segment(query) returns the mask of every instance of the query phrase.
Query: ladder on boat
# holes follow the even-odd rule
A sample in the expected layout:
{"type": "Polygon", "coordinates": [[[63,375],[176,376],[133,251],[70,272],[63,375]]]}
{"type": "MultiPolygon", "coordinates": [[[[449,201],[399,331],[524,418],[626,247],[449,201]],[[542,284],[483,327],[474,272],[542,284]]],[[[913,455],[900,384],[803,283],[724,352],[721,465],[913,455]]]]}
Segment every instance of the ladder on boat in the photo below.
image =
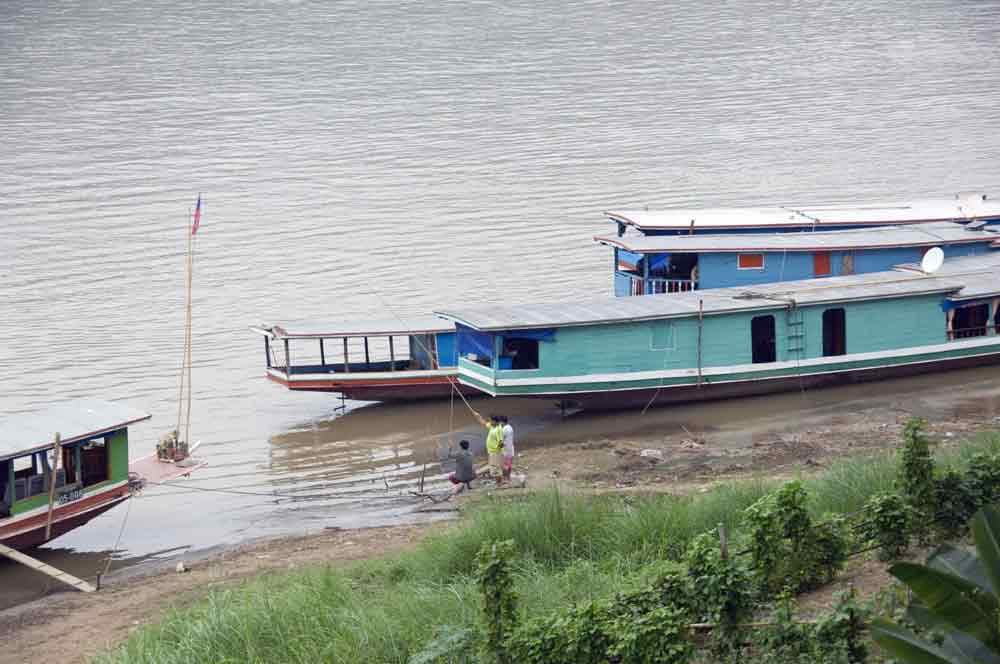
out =
{"type": "Polygon", "coordinates": [[[786,311],[786,339],[787,345],[786,349],[789,356],[796,355],[796,357],[791,357],[788,359],[800,359],[805,349],[805,322],[803,316],[802,310],[793,304],[786,311]]]}
{"type": "Polygon", "coordinates": [[[57,580],[73,587],[83,592],[96,592],[96,587],[85,581],[60,570],[34,558],[2,544],[0,544],[0,555],[4,556],[12,560],[49,576],[57,580]]]}

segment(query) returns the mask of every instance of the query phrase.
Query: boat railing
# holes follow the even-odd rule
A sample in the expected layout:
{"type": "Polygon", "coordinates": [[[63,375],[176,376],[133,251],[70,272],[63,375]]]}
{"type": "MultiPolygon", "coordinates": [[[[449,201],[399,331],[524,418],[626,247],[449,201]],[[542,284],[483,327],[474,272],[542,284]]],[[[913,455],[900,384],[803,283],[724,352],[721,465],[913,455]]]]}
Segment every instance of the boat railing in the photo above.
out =
{"type": "MultiPolygon", "coordinates": [[[[335,373],[339,374],[352,373],[369,373],[410,370],[414,370],[427,367],[412,367],[412,360],[407,358],[391,361],[351,362],[346,366],[342,363],[291,365],[287,371],[292,375],[325,373],[335,373]]],[[[285,371],[285,366],[278,365],[271,368],[285,371]]]]}
{"type": "Polygon", "coordinates": [[[645,278],[625,272],[619,272],[630,279],[630,294],[635,295],[676,293],[697,290],[698,286],[697,280],[671,277],[651,277],[645,278]]]}
{"type": "Polygon", "coordinates": [[[951,340],[986,336],[992,332],[995,334],[1000,333],[1000,325],[994,329],[995,326],[986,324],[979,326],[949,330],[948,333],[948,339],[951,340]]]}

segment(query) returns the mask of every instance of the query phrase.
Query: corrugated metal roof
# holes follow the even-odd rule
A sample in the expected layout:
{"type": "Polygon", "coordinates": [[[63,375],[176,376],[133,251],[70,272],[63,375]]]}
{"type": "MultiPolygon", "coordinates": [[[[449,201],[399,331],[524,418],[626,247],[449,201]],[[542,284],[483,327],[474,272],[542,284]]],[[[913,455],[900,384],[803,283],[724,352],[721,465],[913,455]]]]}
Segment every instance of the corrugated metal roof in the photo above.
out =
{"type": "Polygon", "coordinates": [[[960,291],[964,285],[961,279],[894,271],[760,285],[751,288],[739,287],[625,298],[610,297],[578,302],[561,302],[443,310],[436,313],[463,324],[484,331],[603,324],[686,316],[698,313],[700,300],[705,314],[714,314],[779,307],[794,300],[799,305],[856,300],[879,299],[960,291]]]}
{"type": "Polygon", "coordinates": [[[695,228],[765,227],[860,224],[880,225],[938,221],[966,221],[971,219],[1000,217],[1000,202],[976,194],[947,199],[901,202],[815,205],[790,205],[777,207],[696,209],[640,210],[609,211],[605,213],[611,219],[643,229],[684,229],[695,228]]]}
{"type": "Polygon", "coordinates": [[[777,233],[713,235],[635,236],[618,237],[612,236],[597,236],[595,241],[611,246],[617,246],[636,253],[697,253],[803,251],[828,251],[842,249],[882,248],[994,242],[1000,239],[1000,234],[989,230],[972,230],[953,222],[937,222],[910,226],[888,226],[862,229],[796,233],[777,233]]]}
{"type": "Polygon", "coordinates": [[[91,399],[85,399],[60,404],[36,413],[6,417],[0,423],[0,460],[42,449],[52,446],[55,434],[59,432],[63,445],[112,431],[149,418],[149,414],[124,404],[91,399]]]}
{"type": "Polygon", "coordinates": [[[265,334],[277,339],[291,338],[316,339],[322,338],[403,335],[448,332],[454,330],[454,323],[433,315],[361,321],[343,321],[328,323],[312,323],[288,325],[259,326],[251,328],[260,333],[265,334]]]}

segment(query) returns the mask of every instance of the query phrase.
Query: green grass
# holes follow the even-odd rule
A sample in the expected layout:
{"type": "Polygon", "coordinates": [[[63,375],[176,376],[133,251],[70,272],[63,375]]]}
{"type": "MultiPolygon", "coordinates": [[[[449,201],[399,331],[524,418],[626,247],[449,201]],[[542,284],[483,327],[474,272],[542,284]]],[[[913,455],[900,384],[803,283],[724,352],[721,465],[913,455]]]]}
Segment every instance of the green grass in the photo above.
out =
{"type": "MultiPolygon", "coordinates": [[[[479,501],[459,526],[428,538],[412,551],[361,563],[347,569],[323,568],[267,575],[235,588],[215,592],[195,607],[172,613],[159,623],[139,630],[120,648],[97,659],[101,662],[405,662],[443,627],[475,624],[479,602],[472,576],[477,551],[485,542],[514,539],[519,553],[515,579],[521,606],[530,615],[538,615],[574,601],[607,595],[629,583],[641,566],[655,560],[679,558],[693,537],[724,522],[736,536],[742,511],[778,484],[765,481],[728,482],[692,495],[600,496],[567,495],[549,491],[479,501]]],[[[814,515],[856,512],[870,496],[892,489],[896,466],[891,454],[840,460],[824,472],[804,480],[814,515]]],[[[939,467],[961,467],[974,452],[1000,452],[1000,434],[985,434],[935,457],[939,467]]]]}

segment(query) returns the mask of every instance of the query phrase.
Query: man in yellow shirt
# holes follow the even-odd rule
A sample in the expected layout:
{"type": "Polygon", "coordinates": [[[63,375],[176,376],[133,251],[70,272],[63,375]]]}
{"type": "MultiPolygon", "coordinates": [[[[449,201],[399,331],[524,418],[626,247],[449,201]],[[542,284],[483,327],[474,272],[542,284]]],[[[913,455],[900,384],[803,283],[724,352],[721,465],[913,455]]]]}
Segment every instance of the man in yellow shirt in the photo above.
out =
{"type": "Polygon", "coordinates": [[[494,476],[498,478],[498,482],[502,474],[501,461],[501,455],[503,448],[503,427],[497,416],[493,415],[488,422],[477,413],[476,416],[481,425],[487,429],[486,448],[489,460],[489,465],[494,476]]]}

